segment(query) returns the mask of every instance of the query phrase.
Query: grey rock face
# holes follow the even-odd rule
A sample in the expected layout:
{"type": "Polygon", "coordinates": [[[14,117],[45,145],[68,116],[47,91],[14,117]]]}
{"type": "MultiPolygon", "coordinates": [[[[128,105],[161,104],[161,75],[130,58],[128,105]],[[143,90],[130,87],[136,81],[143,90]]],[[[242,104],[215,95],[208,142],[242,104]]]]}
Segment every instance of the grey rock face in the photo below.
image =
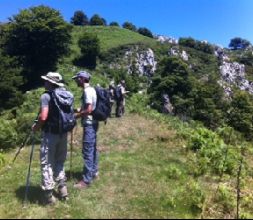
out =
{"type": "Polygon", "coordinates": [[[128,73],[132,73],[133,69],[132,71],[133,64],[135,67],[138,71],[140,75],[145,76],[151,76],[155,73],[156,69],[157,63],[155,60],[155,56],[153,51],[151,50],[153,49],[148,48],[147,50],[143,51],[138,51],[131,50],[126,52],[125,56],[125,60],[128,60],[128,73]]]}
{"type": "Polygon", "coordinates": [[[158,35],[154,38],[158,39],[156,40],[162,43],[166,43],[165,42],[173,44],[178,44],[178,40],[174,38],[160,35],[158,35]]]}
{"type": "Polygon", "coordinates": [[[178,49],[180,48],[175,47],[172,47],[168,53],[170,56],[176,56],[181,57],[184,61],[188,61],[189,58],[187,53],[185,53],[187,52],[183,50],[182,52],[178,49]]]}
{"type": "Polygon", "coordinates": [[[222,65],[220,67],[221,81],[220,79],[219,83],[224,89],[227,96],[230,96],[231,94],[231,86],[234,85],[240,89],[240,90],[244,90],[249,92],[249,93],[253,94],[253,87],[252,82],[250,82],[246,79],[245,74],[245,68],[244,64],[240,64],[236,62],[230,63],[224,61],[222,65]]]}

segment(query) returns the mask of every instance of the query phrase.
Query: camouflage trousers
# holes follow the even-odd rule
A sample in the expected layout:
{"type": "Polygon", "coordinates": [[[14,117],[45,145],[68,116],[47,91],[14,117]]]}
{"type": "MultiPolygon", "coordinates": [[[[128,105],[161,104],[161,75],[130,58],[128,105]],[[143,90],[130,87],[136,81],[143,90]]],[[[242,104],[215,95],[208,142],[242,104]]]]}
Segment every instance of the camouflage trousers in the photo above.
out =
{"type": "Polygon", "coordinates": [[[40,151],[41,172],[42,174],[42,189],[45,190],[50,190],[54,189],[55,185],[55,183],[63,183],[67,180],[66,179],[64,168],[64,163],[66,159],[67,155],[67,133],[59,135],[57,134],[48,133],[44,132],[42,135],[42,139],[40,151]]]}

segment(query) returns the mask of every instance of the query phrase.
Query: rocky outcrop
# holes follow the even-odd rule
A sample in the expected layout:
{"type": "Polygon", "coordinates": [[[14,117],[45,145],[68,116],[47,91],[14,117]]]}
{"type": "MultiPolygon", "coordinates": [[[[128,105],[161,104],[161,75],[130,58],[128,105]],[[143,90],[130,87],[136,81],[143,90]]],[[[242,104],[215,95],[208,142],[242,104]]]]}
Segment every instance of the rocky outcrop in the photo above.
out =
{"type": "Polygon", "coordinates": [[[149,48],[145,50],[141,49],[140,50],[138,46],[136,47],[129,49],[131,50],[126,51],[124,56],[123,59],[119,60],[119,62],[113,63],[110,66],[110,68],[115,68],[119,69],[123,67],[124,68],[126,68],[128,73],[131,74],[134,72],[138,72],[140,76],[145,76],[152,77],[155,72],[157,67],[157,63],[155,59],[155,55],[152,49],[149,48]]]}
{"type": "Polygon", "coordinates": [[[158,35],[154,37],[158,40],[156,41],[158,41],[162,43],[163,43],[178,44],[178,40],[174,38],[160,35],[158,35]]]}
{"type": "Polygon", "coordinates": [[[245,66],[236,62],[231,63],[227,62],[224,61],[222,65],[220,67],[221,81],[220,79],[219,84],[223,87],[225,92],[227,96],[231,96],[231,91],[232,93],[231,86],[233,85],[237,87],[241,90],[247,91],[251,94],[253,94],[253,86],[252,82],[248,81],[245,76],[245,66]]]}
{"type": "Polygon", "coordinates": [[[244,64],[242,64],[235,62],[231,62],[231,60],[225,50],[221,47],[216,46],[214,54],[218,59],[220,63],[220,72],[221,78],[218,82],[223,88],[226,96],[231,98],[232,92],[232,87],[235,86],[241,90],[247,91],[251,94],[253,94],[253,83],[246,79],[245,67],[244,64]]]}
{"type": "Polygon", "coordinates": [[[178,49],[180,48],[174,47],[173,47],[169,50],[168,55],[171,56],[176,56],[181,57],[184,61],[188,61],[189,58],[187,53],[185,52],[187,51],[182,50],[182,52],[178,49]]]}

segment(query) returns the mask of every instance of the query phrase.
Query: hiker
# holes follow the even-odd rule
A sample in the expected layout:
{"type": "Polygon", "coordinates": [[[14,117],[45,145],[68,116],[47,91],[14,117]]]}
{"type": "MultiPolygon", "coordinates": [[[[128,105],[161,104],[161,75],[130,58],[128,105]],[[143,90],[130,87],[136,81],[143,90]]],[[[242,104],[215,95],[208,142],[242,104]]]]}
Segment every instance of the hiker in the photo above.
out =
{"type": "Polygon", "coordinates": [[[125,97],[127,92],[126,91],[125,86],[126,88],[125,81],[126,80],[121,80],[120,82],[115,89],[115,93],[116,107],[116,117],[121,117],[125,112],[125,97]]]}
{"type": "Polygon", "coordinates": [[[61,133],[59,132],[58,127],[59,113],[54,105],[52,96],[50,95],[53,91],[58,90],[64,89],[64,85],[62,80],[62,76],[58,73],[50,72],[46,75],[40,77],[44,80],[46,92],[41,95],[40,102],[40,111],[38,119],[31,128],[35,132],[42,128],[42,141],[40,151],[40,157],[42,177],[42,189],[44,193],[45,204],[53,204],[57,201],[53,195],[53,190],[55,186],[55,183],[57,183],[59,196],[61,199],[66,200],[68,199],[68,195],[66,183],[66,177],[64,169],[64,163],[66,159],[67,153],[67,132],[61,133]]]}
{"type": "MultiPolygon", "coordinates": [[[[115,86],[114,81],[111,81],[109,85],[110,100],[110,105],[111,109],[112,109],[115,99],[114,95],[115,93],[115,86]]],[[[110,116],[111,118],[111,115],[110,116]]]]}
{"type": "Polygon", "coordinates": [[[97,141],[98,121],[93,119],[93,116],[90,114],[95,110],[97,98],[96,90],[89,84],[91,77],[89,73],[85,71],[81,71],[71,78],[75,80],[78,87],[81,87],[83,92],[81,100],[82,104],[80,110],[75,113],[76,118],[81,118],[82,122],[83,130],[83,143],[82,152],[84,161],[84,165],[83,170],[82,179],[74,185],[74,188],[81,189],[87,188],[98,175],[98,158],[97,141]]]}
{"type": "Polygon", "coordinates": [[[163,105],[162,109],[162,113],[167,114],[171,114],[172,116],[173,112],[173,108],[174,109],[170,101],[169,96],[169,95],[165,93],[165,94],[162,95],[162,101],[163,105]]]}

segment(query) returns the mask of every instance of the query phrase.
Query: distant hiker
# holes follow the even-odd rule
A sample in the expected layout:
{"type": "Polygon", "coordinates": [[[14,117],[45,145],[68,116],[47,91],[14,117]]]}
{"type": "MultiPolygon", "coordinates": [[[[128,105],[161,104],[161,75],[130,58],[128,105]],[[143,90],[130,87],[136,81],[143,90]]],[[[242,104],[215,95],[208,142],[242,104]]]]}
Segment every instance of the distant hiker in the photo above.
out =
{"type": "Polygon", "coordinates": [[[170,101],[169,96],[168,94],[163,94],[162,97],[163,106],[162,109],[162,113],[167,114],[173,114],[173,107],[170,101]]]}
{"type": "Polygon", "coordinates": [[[62,77],[59,73],[50,72],[46,75],[41,77],[45,82],[44,87],[45,85],[46,92],[42,94],[40,99],[41,105],[38,121],[32,126],[32,130],[35,131],[42,129],[42,141],[40,151],[40,157],[42,177],[42,188],[44,192],[45,202],[47,204],[52,204],[56,202],[53,192],[56,183],[58,187],[59,198],[66,200],[68,197],[66,182],[66,177],[64,169],[64,164],[67,154],[67,132],[71,130],[75,125],[74,110],[72,116],[71,113],[73,102],[73,95],[64,88],[62,77]],[[66,118],[69,119],[68,123],[63,123],[60,112],[59,107],[61,104],[58,99],[60,97],[66,104],[65,108],[68,109],[68,114],[66,118]]]}
{"type": "Polygon", "coordinates": [[[93,119],[92,113],[95,109],[97,101],[97,97],[96,90],[89,84],[91,77],[89,73],[85,71],[79,71],[73,78],[76,82],[78,87],[82,87],[81,109],[75,114],[77,118],[81,118],[83,127],[83,146],[82,150],[84,162],[83,173],[82,178],[79,182],[74,185],[74,188],[81,189],[87,188],[98,175],[98,158],[97,141],[98,121],[93,119]]]}
{"type": "Polygon", "coordinates": [[[110,100],[110,104],[111,108],[112,109],[115,99],[115,94],[114,96],[115,92],[115,86],[114,81],[111,81],[109,85],[110,100]]]}
{"type": "Polygon", "coordinates": [[[115,89],[115,93],[116,107],[116,117],[121,117],[125,112],[125,98],[127,91],[126,93],[126,89],[125,86],[126,88],[125,80],[121,80],[120,82],[115,89]]]}

